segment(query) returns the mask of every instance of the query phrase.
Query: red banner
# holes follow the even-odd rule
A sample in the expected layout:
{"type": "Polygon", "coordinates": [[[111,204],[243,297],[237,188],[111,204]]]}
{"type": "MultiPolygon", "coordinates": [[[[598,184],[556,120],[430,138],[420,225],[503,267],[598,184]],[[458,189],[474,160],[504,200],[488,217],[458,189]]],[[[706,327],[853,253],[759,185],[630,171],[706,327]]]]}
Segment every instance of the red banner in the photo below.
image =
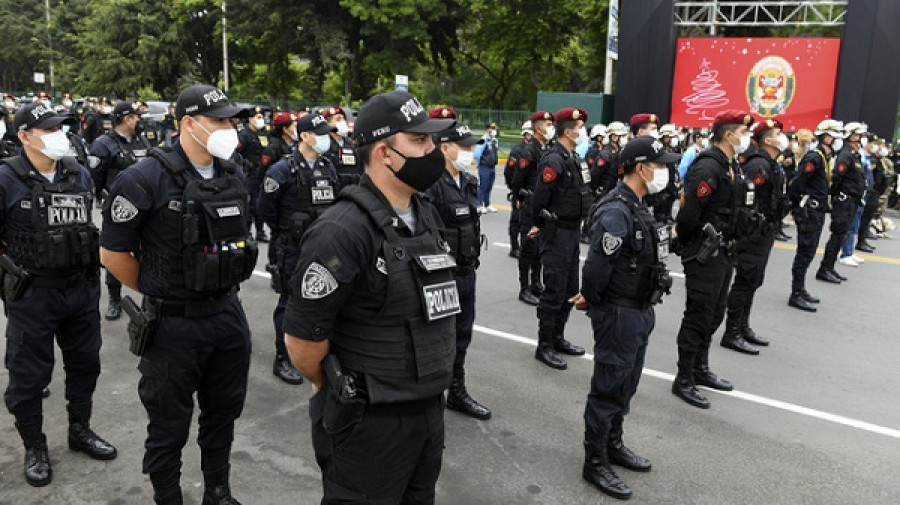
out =
{"type": "Polygon", "coordinates": [[[787,131],[795,131],[800,128],[814,129],[817,124],[831,115],[836,78],[840,40],[836,38],[679,38],[676,57],[673,89],[671,123],[692,127],[710,127],[717,112],[726,109],[739,109],[748,111],[757,118],[776,118],[783,122],[787,131]]]}

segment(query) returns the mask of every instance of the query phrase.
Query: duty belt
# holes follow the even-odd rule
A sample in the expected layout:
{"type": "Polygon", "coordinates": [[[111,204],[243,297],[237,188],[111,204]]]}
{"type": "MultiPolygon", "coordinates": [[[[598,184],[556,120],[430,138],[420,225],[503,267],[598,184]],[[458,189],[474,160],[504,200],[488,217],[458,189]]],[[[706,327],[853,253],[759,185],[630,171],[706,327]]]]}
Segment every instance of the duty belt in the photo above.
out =
{"type": "Polygon", "coordinates": [[[650,307],[649,301],[645,301],[611,295],[607,295],[602,299],[606,303],[626,308],[645,310],[650,307]]]}
{"type": "Polygon", "coordinates": [[[74,286],[85,280],[86,277],[84,272],[79,272],[75,274],[67,277],[58,278],[54,277],[32,276],[30,280],[30,285],[33,287],[39,288],[62,289],[74,286]]]}
{"type": "Polygon", "coordinates": [[[564,229],[572,230],[576,230],[580,229],[580,223],[577,221],[571,221],[559,219],[552,223],[559,228],[564,229]]]}
{"type": "Polygon", "coordinates": [[[143,303],[144,307],[152,309],[156,315],[192,318],[208,317],[220,313],[235,299],[237,288],[233,288],[226,293],[210,299],[192,301],[174,300],[167,300],[160,298],[145,296],[143,303]]]}

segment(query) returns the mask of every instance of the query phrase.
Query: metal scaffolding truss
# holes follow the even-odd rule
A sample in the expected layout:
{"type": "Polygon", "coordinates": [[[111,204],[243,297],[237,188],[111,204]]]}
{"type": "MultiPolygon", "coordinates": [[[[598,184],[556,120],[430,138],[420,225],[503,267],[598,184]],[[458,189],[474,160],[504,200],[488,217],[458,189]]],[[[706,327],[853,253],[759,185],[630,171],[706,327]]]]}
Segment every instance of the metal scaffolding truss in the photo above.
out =
{"type": "Polygon", "coordinates": [[[792,1],[758,0],[732,1],[722,0],[674,0],[675,25],[685,27],[706,27],[712,29],[723,26],[736,27],[759,27],[788,25],[795,26],[843,26],[848,0],[802,0],[792,1]]]}

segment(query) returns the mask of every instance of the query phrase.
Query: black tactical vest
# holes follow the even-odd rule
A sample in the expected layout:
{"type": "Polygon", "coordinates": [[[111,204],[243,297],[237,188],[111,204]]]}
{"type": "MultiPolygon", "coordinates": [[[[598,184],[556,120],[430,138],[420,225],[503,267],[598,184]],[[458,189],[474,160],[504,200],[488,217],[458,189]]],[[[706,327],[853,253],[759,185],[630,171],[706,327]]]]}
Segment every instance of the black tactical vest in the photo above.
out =
{"type": "Polygon", "coordinates": [[[438,183],[443,196],[438,212],[444,224],[444,234],[453,256],[459,267],[473,267],[480,254],[481,241],[480,222],[477,212],[477,206],[472,203],[477,201],[477,182],[459,175],[464,185],[460,189],[462,194],[452,191],[445,190],[446,181],[442,179],[438,183]]]}
{"type": "Polygon", "coordinates": [[[589,185],[590,179],[589,169],[586,162],[577,157],[573,153],[563,160],[566,165],[564,172],[558,175],[560,179],[555,188],[555,192],[551,201],[551,212],[555,213],[559,220],[577,224],[583,218],[588,216],[593,200],[592,192],[589,185]]]}
{"type": "Polygon", "coordinates": [[[387,276],[388,282],[383,305],[379,312],[374,314],[350,303],[345,306],[335,324],[330,342],[331,349],[339,358],[344,367],[365,374],[370,403],[388,403],[426,399],[439,394],[449,386],[455,351],[455,315],[461,311],[457,288],[451,273],[455,263],[449,254],[447,244],[441,239],[432,215],[424,211],[418,196],[412,199],[424,232],[412,237],[400,237],[392,224],[396,218],[379,198],[369,190],[359,186],[351,186],[342,191],[339,199],[349,199],[359,206],[385,235],[378,260],[378,268],[387,276]]]}
{"type": "Polygon", "coordinates": [[[622,252],[613,261],[611,275],[605,295],[612,298],[623,298],[643,302],[648,302],[655,287],[655,274],[658,266],[662,264],[669,253],[669,227],[655,221],[648,211],[616,192],[603,199],[604,203],[613,200],[618,200],[624,204],[633,220],[633,236],[624,238],[630,241],[630,247],[622,252]]]}
{"type": "Polygon", "coordinates": [[[134,136],[134,142],[130,144],[126,142],[117,132],[111,131],[107,135],[115,141],[119,147],[119,151],[116,157],[116,163],[111,166],[106,178],[107,189],[109,189],[120,172],[145,158],[149,155],[149,146],[141,135],[134,136]]]}
{"type": "Polygon", "coordinates": [[[304,168],[297,160],[293,154],[288,158],[292,175],[295,179],[297,187],[297,197],[286,197],[281,200],[282,207],[279,212],[279,229],[295,239],[299,239],[305,230],[324,210],[335,202],[338,190],[336,181],[331,178],[326,166],[304,168]],[[298,223],[302,223],[302,229],[298,229],[298,223]]]}
{"type": "Polygon", "coordinates": [[[73,158],[63,158],[57,164],[62,173],[61,181],[56,183],[36,180],[34,171],[30,171],[22,157],[6,158],[3,163],[8,164],[32,191],[31,199],[19,202],[23,209],[30,208],[32,226],[26,231],[11,230],[9,226],[5,227],[4,238],[9,254],[14,261],[27,268],[52,269],[99,268],[99,231],[92,221],[91,213],[93,202],[91,189],[81,185],[81,168],[73,158]]]}
{"type": "Polygon", "coordinates": [[[164,282],[174,287],[184,286],[189,290],[212,296],[229,290],[251,276],[258,256],[257,243],[250,239],[247,223],[249,195],[244,185],[235,175],[235,166],[230,162],[218,160],[222,167],[222,175],[206,180],[199,177],[191,171],[187,161],[177,151],[153,148],[150,155],[158,160],[171,174],[183,191],[181,202],[170,202],[181,210],[180,256],[168,257],[150,243],[145,243],[141,261],[147,275],[162,276],[164,282]]]}

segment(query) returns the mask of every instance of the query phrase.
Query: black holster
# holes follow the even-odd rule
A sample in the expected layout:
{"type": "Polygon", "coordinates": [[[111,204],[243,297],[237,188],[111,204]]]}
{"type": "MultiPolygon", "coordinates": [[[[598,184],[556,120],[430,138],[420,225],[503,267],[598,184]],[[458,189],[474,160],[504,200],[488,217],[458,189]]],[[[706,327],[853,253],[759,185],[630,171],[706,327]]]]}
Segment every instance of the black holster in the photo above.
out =
{"type": "Polygon", "coordinates": [[[338,359],[334,354],[329,354],[322,363],[326,378],[326,388],[324,400],[324,411],[322,421],[325,431],[330,434],[336,434],[352,427],[361,421],[365,411],[367,400],[364,389],[358,384],[355,374],[344,372],[338,359]]]}
{"type": "Polygon", "coordinates": [[[0,293],[4,302],[9,302],[18,300],[25,294],[30,284],[30,274],[24,269],[16,264],[5,254],[0,257],[0,277],[2,277],[2,290],[0,293]]]}
{"type": "Polygon", "coordinates": [[[151,311],[141,309],[134,301],[131,297],[126,295],[121,302],[122,307],[129,318],[127,329],[129,340],[129,349],[135,356],[142,357],[149,342],[155,333],[158,326],[158,320],[155,314],[151,311]]]}
{"type": "Polygon", "coordinates": [[[702,227],[703,239],[700,248],[695,258],[700,264],[705,264],[715,257],[719,254],[719,249],[722,243],[722,234],[717,231],[711,223],[707,223],[702,227]]]}

